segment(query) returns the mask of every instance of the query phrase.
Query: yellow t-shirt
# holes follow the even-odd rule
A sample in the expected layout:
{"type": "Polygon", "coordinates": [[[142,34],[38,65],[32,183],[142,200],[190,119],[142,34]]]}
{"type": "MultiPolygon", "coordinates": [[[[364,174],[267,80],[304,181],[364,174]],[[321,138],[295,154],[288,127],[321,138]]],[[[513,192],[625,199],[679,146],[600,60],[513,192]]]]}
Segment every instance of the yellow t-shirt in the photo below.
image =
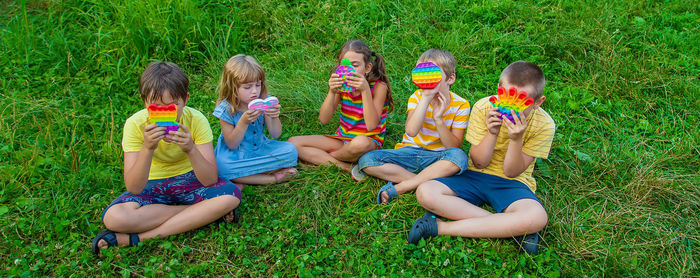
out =
{"type": "MultiPolygon", "coordinates": [[[[183,174],[193,170],[187,155],[178,145],[161,140],[153,154],[151,166],[149,174],[149,180],[167,178],[183,174]]],[[[144,141],[144,129],[147,124],[149,115],[146,108],[137,112],[127,119],[125,123],[122,144],[124,152],[140,152],[144,141]]],[[[190,130],[194,144],[197,145],[212,142],[213,138],[212,131],[206,117],[199,111],[193,108],[185,107],[179,122],[190,130]]]]}
{"type": "MultiPolygon", "coordinates": [[[[430,150],[440,151],[446,149],[440,139],[438,131],[432,116],[433,111],[433,107],[429,105],[426,111],[421,128],[416,136],[409,136],[404,133],[402,142],[395,145],[395,149],[408,146],[418,147],[430,150]]],[[[470,105],[468,101],[454,93],[450,91],[451,100],[443,115],[443,121],[448,128],[453,129],[466,129],[470,118],[470,105]]],[[[422,96],[422,90],[416,90],[409,99],[407,106],[407,112],[415,110],[422,96]]]]}
{"type": "MultiPolygon", "coordinates": [[[[555,130],[555,124],[553,120],[541,107],[536,110],[534,110],[526,117],[527,127],[523,135],[523,143],[522,152],[533,157],[546,159],[551,148],[552,143],[555,130]]],[[[525,171],[515,178],[508,178],[504,173],[503,169],[505,157],[509,142],[508,129],[502,124],[494,149],[490,163],[484,169],[479,169],[475,167],[471,158],[469,158],[469,170],[480,172],[497,176],[508,179],[520,181],[526,185],[534,192],[536,189],[536,182],[532,175],[535,163],[535,159],[525,171]]],[[[474,106],[472,111],[470,123],[466,135],[466,139],[473,145],[478,145],[488,132],[485,122],[486,113],[491,109],[492,106],[487,97],[478,101],[474,106]]]]}

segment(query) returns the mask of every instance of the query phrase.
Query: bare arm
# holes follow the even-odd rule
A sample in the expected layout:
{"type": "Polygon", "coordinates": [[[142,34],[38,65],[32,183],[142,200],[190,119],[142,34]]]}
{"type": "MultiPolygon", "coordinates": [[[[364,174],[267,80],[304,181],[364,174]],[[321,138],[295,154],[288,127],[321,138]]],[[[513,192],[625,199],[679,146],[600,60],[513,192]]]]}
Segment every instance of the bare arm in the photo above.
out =
{"type": "Polygon", "coordinates": [[[281,135],[282,129],[282,125],[279,117],[281,105],[277,105],[273,108],[269,109],[264,112],[264,117],[267,128],[270,135],[273,139],[277,139],[281,135]]]}
{"type": "Polygon", "coordinates": [[[469,156],[476,167],[481,169],[487,167],[490,163],[499,132],[502,124],[502,120],[496,108],[492,108],[485,116],[485,120],[488,132],[482,139],[478,145],[472,145],[470,149],[469,156]]]}
{"type": "Polygon", "coordinates": [[[341,99],[338,88],[342,87],[343,81],[337,74],[332,74],[329,80],[329,88],[328,93],[321,107],[319,115],[319,121],[323,124],[329,123],[341,99]]]}
{"type": "Polygon", "coordinates": [[[502,115],[504,124],[508,128],[510,140],[506,154],[503,167],[504,173],[507,177],[512,178],[516,177],[526,170],[534,160],[534,157],[528,155],[522,152],[523,142],[523,134],[527,127],[526,118],[524,113],[520,112],[517,116],[513,110],[511,112],[515,122],[513,123],[502,115]]]}
{"type": "Polygon", "coordinates": [[[218,171],[214,156],[212,142],[196,145],[194,143],[190,132],[186,126],[179,124],[179,131],[172,131],[166,136],[166,140],[179,146],[187,155],[197,178],[202,185],[207,186],[215,184],[218,180],[218,171]]]}
{"type": "Polygon", "coordinates": [[[432,115],[441,141],[446,148],[461,147],[462,143],[462,139],[464,135],[464,129],[454,129],[448,128],[445,124],[443,120],[444,113],[448,106],[447,99],[441,94],[437,94],[438,101],[438,105],[433,111],[432,115]]]}
{"type": "Polygon", "coordinates": [[[126,152],[124,155],[124,180],[127,191],[135,195],[140,194],[144,188],[148,181],[148,180],[153,154],[158,145],[158,142],[165,137],[165,128],[153,124],[145,126],[144,131],[144,141],[141,148],[138,152],[126,152]]]}
{"type": "Polygon", "coordinates": [[[247,130],[249,124],[257,119],[264,112],[253,110],[248,110],[241,116],[235,127],[230,123],[220,119],[221,130],[225,141],[228,148],[232,150],[238,148],[244,137],[247,130]]]}
{"type": "Polygon", "coordinates": [[[421,128],[424,121],[424,118],[429,104],[432,100],[435,94],[425,94],[425,91],[415,109],[416,110],[409,111],[408,114],[405,126],[406,132],[407,135],[412,137],[417,135],[421,128]]]}

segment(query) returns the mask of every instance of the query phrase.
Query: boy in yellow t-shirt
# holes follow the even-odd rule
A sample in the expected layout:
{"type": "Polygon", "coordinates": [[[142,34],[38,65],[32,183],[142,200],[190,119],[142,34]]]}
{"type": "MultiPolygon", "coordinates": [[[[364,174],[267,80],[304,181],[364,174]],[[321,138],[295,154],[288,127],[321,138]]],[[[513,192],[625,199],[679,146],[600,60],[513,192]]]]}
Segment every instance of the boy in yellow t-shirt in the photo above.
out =
{"type": "Polygon", "coordinates": [[[101,249],[113,246],[133,246],[144,240],[159,236],[164,237],[188,231],[207,224],[227,214],[229,219],[235,217],[234,209],[239,205],[241,196],[239,188],[227,180],[219,178],[212,143],[213,136],[208,121],[202,113],[192,108],[185,106],[190,96],[188,90],[189,80],[182,70],[175,64],[167,62],[151,62],[142,74],[140,81],[140,94],[145,108],[151,104],[164,105],[176,104],[177,108],[178,131],[170,131],[166,136],[166,128],[153,124],[148,124],[149,112],[145,109],[140,110],[126,120],[122,142],[124,153],[124,180],[127,191],[114,200],[102,213],[103,222],[108,229],[101,232],[92,240],[92,252],[99,255],[101,249]]]}
{"type": "Polygon", "coordinates": [[[502,115],[492,106],[487,97],[480,100],[474,105],[470,118],[471,122],[468,128],[466,138],[471,144],[468,170],[459,175],[432,180],[421,184],[416,191],[419,203],[429,211],[414,223],[408,237],[409,242],[416,243],[422,238],[427,238],[439,235],[447,235],[480,238],[514,238],[528,254],[537,254],[539,237],[537,233],[547,224],[547,213],[534,193],[536,184],[532,174],[536,158],[547,158],[552,142],[555,129],[555,124],[551,117],[540,107],[545,100],[543,93],[545,78],[539,67],[529,62],[519,61],[509,65],[500,75],[499,86],[508,89],[514,87],[519,91],[524,91],[534,99],[534,104],[518,114],[511,110],[514,122],[502,115]],[[490,204],[496,212],[495,214],[479,207],[484,204],[490,204]],[[437,215],[455,221],[447,222],[437,219],[437,215]]]}
{"type": "Polygon", "coordinates": [[[370,151],[361,157],[358,164],[352,169],[351,173],[356,180],[361,180],[365,173],[389,181],[379,191],[376,198],[378,203],[389,203],[398,195],[416,189],[420,183],[435,178],[451,176],[467,170],[467,156],[461,148],[464,134],[468,124],[470,109],[470,104],[465,99],[450,91],[450,87],[455,81],[456,60],[450,52],[438,49],[430,49],[421,55],[417,63],[432,62],[441,69],[442,79],[435,89],[416,90],[409,99],[407,107],[407,118],[405,126],[406,130],[401,143],[396,144],[395,149],[370,151]]]}

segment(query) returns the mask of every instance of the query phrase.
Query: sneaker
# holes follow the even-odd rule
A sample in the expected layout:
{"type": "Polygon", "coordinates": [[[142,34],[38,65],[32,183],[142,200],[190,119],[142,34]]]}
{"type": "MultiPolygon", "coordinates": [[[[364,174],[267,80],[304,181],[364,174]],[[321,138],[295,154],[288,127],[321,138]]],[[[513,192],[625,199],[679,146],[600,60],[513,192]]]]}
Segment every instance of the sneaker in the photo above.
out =
{"type": "Polygon", "coordinates": [[[537,233],[532,233],[534,234],[530,234],[522,236],[518,236],[514,237],[514,239],[517,245],[528,254],[533,255],[538,255],[539,237],[537,233]]]}
{"type": "Polygon", "coordinates": [[[359,182],[365,179],[368,176],[361,170],[360,169],[358,164],[354,165],[352,169],[351,168],[351,173],[352,177],[354,180],[359,182]]]}

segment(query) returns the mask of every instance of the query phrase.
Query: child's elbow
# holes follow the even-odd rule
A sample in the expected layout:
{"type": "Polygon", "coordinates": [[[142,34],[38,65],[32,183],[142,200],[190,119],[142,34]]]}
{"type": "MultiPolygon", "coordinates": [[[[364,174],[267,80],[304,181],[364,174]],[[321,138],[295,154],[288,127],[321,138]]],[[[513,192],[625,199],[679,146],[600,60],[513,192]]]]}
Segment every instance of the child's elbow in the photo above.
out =
{"type": "Polygon", "coordinates": [[[318,118],[320,123],[325,125],[326,124],[330,123],[328,122],[331,120],[324,117],[319,116],[321,117],[318,118]]]}
{"type": "Polygon", "coordinates": [[[472,161],[474,166],[479,169],[482,169],[487,167],[488,165],[488,163],[485,163],[476,159],[475,160],[472,156],[472,161]]]}
{"type": "Polygon", "coordinates": [[[515,178],[520,175],[520,172],[515,171],[511,170],[506,167],[504,167],[504,175],[509,178],[515,178]]]}
{"type": "Polygon", "coordinates": [[[366,124],[366,127],[367,131],[371,131],[377,128],[378,124],[366,124]]]}
{"type": "Polygon", "coordinates": [[[415,130],[411,128],[407,128],[406,131],[406,135],[408,135],[410,137],[414,137],[418,134],[418,130],[415,130]]]}

